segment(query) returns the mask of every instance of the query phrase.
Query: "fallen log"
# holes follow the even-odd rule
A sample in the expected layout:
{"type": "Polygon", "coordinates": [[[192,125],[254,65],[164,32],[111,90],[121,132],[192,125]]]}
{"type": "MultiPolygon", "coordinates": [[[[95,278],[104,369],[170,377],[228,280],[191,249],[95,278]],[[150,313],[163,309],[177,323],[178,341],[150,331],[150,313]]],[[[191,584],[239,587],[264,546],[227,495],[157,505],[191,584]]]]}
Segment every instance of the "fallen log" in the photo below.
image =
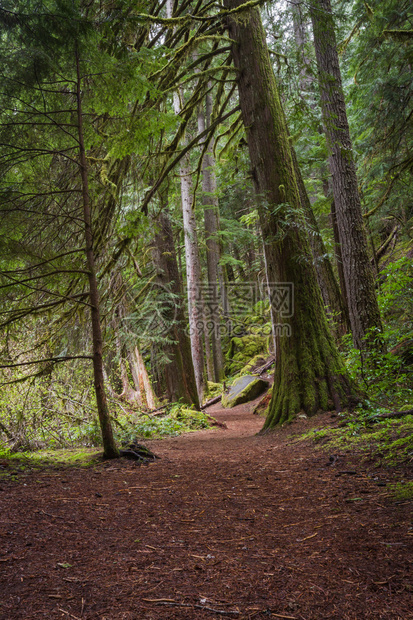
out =
{"type": "Polygon", "coordinates": [[[208,407],[220,401],[222,397],[222,394],[211,399],[201,406],[201,410],[203,410],[208,407]]]}
{"type": "Polygon", "coordinates": [[[388,419],[399,419],[407,415],[413,415],[413,409],[408,410],[400,411],[386,413],[384,414],[379,414],[371,419],[372,422],[388,419]]]}
{"type": "Polygon", "coordinates": [[[272,357],[269,361],[258,369],[257,369],[256,373],[257,372],[259,376],[265,372],[275,361],[275,357],[272,357]]]}

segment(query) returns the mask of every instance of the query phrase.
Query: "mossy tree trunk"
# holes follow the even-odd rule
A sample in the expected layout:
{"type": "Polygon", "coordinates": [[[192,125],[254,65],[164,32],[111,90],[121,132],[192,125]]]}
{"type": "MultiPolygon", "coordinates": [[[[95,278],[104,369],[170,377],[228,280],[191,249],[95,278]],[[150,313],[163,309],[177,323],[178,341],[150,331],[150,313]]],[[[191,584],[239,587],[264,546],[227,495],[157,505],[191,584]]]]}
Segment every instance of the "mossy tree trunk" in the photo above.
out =
{"type": "MultiPolygon", "coordinates": [[[[294,291],[294,308],[292,313],[277,304],[272,303],[276,323],[276,365],[273,394],[264,427],[268,429],[291,418],[303,410],[308,416],[333,407],[338,410],[353,404],[357,399],[356,391],[350,380],[330,332],[311,255],[306,224],[302,213],[287,129],[258,9],[248,9],[236,19],[228,19],[229,35],[234,42],[232,51],[235,66],[238,70],[238,84],[241,109],[246,130],[263,238],[270,288],[275,283],[289,283],[294,291]]],[[[226,8],[234,8],[242,4],[241,0],[225,0],[226,8]]]]}
{"type": "Polygon", "coordinates": [[[340,288],[336,279],[330,259],[328,255],[322,238],[319,229],[299,167],[296,154],[293,145],[291,151],[300,199],[302,209],[309,228],[309,240],[315,266],[317,279],[321,292],[324,304],[331,322],[332,328],[337,340],[340,340],[343,335],[348,332],[350,327],[347,307],[341,294],[340,288]]]}
{"type": "Polygon", "coordinates": [[[368,254],[367,243],[362,214],[352,145],[348,123],[337,48],[334,24],[330,0],[311,0],[310,11],[313,25],[314,43],[316,53],[323,123],[329,152],[329,165],[331,174],[337,225],[341,250],[344,280],[354,345],[363,350],[378,346],[375,337],[369,338],[369,330],[373,328],[380,331],[382,327],[375,289],[373,272],[368,254]]]}

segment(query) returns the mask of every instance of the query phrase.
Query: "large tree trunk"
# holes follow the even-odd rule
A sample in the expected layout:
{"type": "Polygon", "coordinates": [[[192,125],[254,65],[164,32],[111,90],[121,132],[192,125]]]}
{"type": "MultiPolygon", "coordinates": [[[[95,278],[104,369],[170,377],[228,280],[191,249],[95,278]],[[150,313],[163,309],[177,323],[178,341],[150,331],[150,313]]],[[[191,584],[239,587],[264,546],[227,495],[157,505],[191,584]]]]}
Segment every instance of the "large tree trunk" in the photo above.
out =
{"type": "MultiPolygon", "coordinates": [[[[308,224],[310,229],[309,240],[315,264],[317,277],[324,303],[335,335],[338,341],[350,328],[348,310],[335,276],[330,259],[326,251],[302,176],[294,147],[292,146],[292,155],[301,203],[308,224]]],[[[311,67],[311,60],[308,53],[308,35],[306,25],[303,19],[301,1],[293,0],[291,4],[295,39],[301,67],[299,84],[301,95],[305,98],[312,109],[318,105],[314,99],[315,80],[311,67]]],[[[319,134],[323,134],[323,129],[320,123],[319,134]]]]}
{"type": "Polygon", "coordinates": [[[332,265],[324,245],[319,229],[317,221],[314,215],[308,194],[299,167],[294,147],[292,145],[291,150],[301,204],[305,218],[309,227],[309,240],[316,271],[317,279],[321,292],[324,304],[333,326],[333,330],[338,340],[348,331],[349,325],[349,319],[346,305],[344,301],[334,273],[332,265]]]}
{"type": "Polygon", "coordinates": [[[165,203],[157,221],[157,231],[155,235],[153,255],[158,272],[158,281],[173,297],[172,303],[167,305],[165,320],[165,325],[169,325],[169,332],[165,335],[169,341],[161,347],[169,361],[165,363],[163,372],[167,393],[167,398],[172,402],[182,402],[192,405],[199,409],[200,405],[195,378],[189,338],[187,334],[184,313],[184,305],[182,284],[177,262],[171,226],[165,203]]]}
{"type": "Polygon", "coordinates": [[[77,85],[76,83],[78,136],[80,167],[82,187],[83,218],[84,222],[86,257],[88,269],[89,291],[91,314],[93,353],[94,383],[98,413],[101,430],[104,453],[104,458],[118,458],[120,454],[115,442],[105,393],[103,363],[102,355],[103,343],[100,319],[100,306],[94,255],[92,225],[88,183],[87,164],[83,134],[83,122],[81,92],[81,80],[79,55],[76,49],[77,85]]]}
{"type": "MultiPolygon", "coordinates": [[[[222,350],[220,334],[220,325],[221,321],[219,297],[219,271],[220,245],[218,237],[219,231],[219,219],[218,200],[216,194],[216,181],[214,168],[215,164],[212,149],[210,147],[205,154],[202,165],[202,202],[204,209],[204,220],[206,243],[206,250],[208,285],[208,296],[204,298],[206,321],[206,330],[209,334],[212,351],[214,374],[213,381],[220,382],[224,376],[224,360],[222,350]]],[[[209,125],[212,108],[212,98],[209,93],[206,97],[206,107],[205,114],[201,111],[198,116],[198,128],[201,133],[209,125]]]]}
{"type": "Polygon", "coordinates": [[[330,0],[312,0],[310,9],[313,26],[314,40],[317,61],[323,121],[329,152],[329,165],[332,176],[332,185],[342,257],[345,285],[354,344],[359,349],[367,349],[375,345],[376,335],[368,339],[369,330],[373,328],[381,332],[381,322],[374,285],[374,278],[369,258],[358,190],[356,172],[343,92],[333,19],[330,0]]]}
{"type": "MultiPolygon", "coordinates": [[[[299,195],[285,120],[258,10],[254,8],[245,12],[242,18],[228,20],[230,38],[235,41],[232,50],[234,63],[239,73],[238,84],[241,109],[246,130],[254,181],[257,193],[259,214],[263,234],[269,285],[274,294],[272,304],[277,322],[275,329],[277,342],[274,388],[264,428],[267,429],[292,417],[301,411],[311,415],[334,406],[337,410],[353,404],[357,397],[330,332],[312,259],[305,222],[301,214],[299,195]],[[277,284],[286,283],[284,292],[290,297],[285,304],[276,303],[277,284]],[[294,289],[294,309],[292,305],[292,289],[294,289]]],[[[225,7],[234,8],[242,4],[242,0],[225,0],[225,7]]]]}

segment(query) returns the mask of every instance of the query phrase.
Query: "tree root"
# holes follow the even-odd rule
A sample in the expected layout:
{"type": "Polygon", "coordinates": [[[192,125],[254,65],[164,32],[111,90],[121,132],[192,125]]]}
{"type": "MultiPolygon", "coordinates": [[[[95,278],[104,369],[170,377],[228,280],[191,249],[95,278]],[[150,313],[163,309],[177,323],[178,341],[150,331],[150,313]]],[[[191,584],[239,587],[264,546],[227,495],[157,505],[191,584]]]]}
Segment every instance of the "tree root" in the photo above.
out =
{"type": "Polygon", "coordinates": [[[139,465],[143,464],[147,464],[161,458],[160,457],[151,452],[148,448],[136,442],[128,443],[124,448],[120,450],[120,456],[132,460],[137,460],[139,465]]]}

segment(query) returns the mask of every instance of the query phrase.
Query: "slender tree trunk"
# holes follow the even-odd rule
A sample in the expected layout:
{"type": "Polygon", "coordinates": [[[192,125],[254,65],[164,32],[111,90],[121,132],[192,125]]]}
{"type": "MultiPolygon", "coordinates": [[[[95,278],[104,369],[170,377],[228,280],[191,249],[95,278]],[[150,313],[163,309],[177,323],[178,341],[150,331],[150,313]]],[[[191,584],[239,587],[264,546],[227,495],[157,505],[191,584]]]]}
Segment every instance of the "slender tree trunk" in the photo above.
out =
{"type": "MultiPolygon", "coordinates": [[[[130,384],[126,362],[122,345],[118,336],[116,336],[116,345],[119,358],[119,368],[122,387],[122,391],[117,397],[124,400],[132,405],[142,406],[142,398],[140,388],[134,389],[130,384]]],[[[131,361],[129,357],[129,362],[133,376],[133,374],[131,361]]]]}
{"type": "MultiPolygon", "coordinates": [[[[334,406],[338,410],[354,403],[358,399],[330,332],[312,259],[305,222],[301,214],[299,196],[285,120],[266,44],[265,34],[258,9],[248,10],[238,19],[228,19],[229,35],[234,42],[232,52],[235,66],[239,72],[238,84],[241,109],[246,130],[254,181],[258,197],[258,208],[264,241],[268,280],[272,291],[272,306],[277,319],[275,329],[277,344],[273,395],[269,407],[264,430],[291,418],[301,411],[311,415],[334,406]],[[277,301],[277,284],[285,283],[285,292],[290,294],[289,304],[277,301]],[[292,310],[292,287],[294,291],[294,309],[292,310]]],[[[226,9],[242,5],[242,0],[225,0],[226,9]]]]}
{"type": "Polygon", "coordinates": [[[331,212],[330,212],[332,224],[334,241],[334,247],[336,262],[337,270],[339,278],[342,295],[345,306],[348,311],[348,301],[346,287],[346,283],[344,274],[343,263],[340,240],[337,222],[336,212],[334,198],[331,203],[331,212]]]}
{"type": "Polygon", "coordinates": [[[165,363],[162,374],[165,381],[168,400],[172,402],[182,402],[192,405],[199,409],[200,405],[195,378],[190,342],[186,329],[186,323],[184,313],[183,289],[175,251],[172,230],[165,203],[157,219],[157,229],[154,239],[154,247],[153,254],[158,273],[158,282],[173,296],[173,303],[168,304],[165,317],[165,323],[170,329],[165,335],[168,340],[163,346],[163,351],[169,361],[165,363]]]}
{"type": "Polygon", "coordinates": [[[80,63],[78,51],[76,50],[77,83],[76,88],[77,106],[78,138],[82,192],[83,214],[85,235],[86,257],[88,269],[89,293],[91,308],[91,315],[93,350],[94,383],[98,413],[101,430],[104,453],[104,458],[118,458],[120,454],[115,442],[105,393],[102,352],[103,348],[103,343],[100,319],[99,299],[93,245],[92,223],[88,183],[87,164],[83,134],[83,122],[81,92],[81,84],[80,63]]]}
{"type": "Polygon", "coordinates": [[[358,190],[356,172],[343,92],[334,26],[330,0],[311,0],[310,11],[313,25],[314,41],[317,61],[323,121],[329,152],[329,165],[332,176],[332,185],[343,264],[343,268],[353,340],[356,347],[364,350],[376,345],[376,334],[371,338],[367,338],[370,329],[374,328],[381,331],[381,322],[374,285],[374,278],[369,258],[358,190]]]}
{"type": "Polygon", "coordinates": [[[193,194],[189,158],[185,158],[180,170],[181,184],[181,193],[185,246],[186,269],[188,300],[188,314],[190,334],[191,350],[199,399],[201,403],[205,387],[204,380],[204,361],[202,333],[203,329],[203,307],[201,275],[195,212],[193,205],[193,194]]]}
{"type": "MultiPolygon", "coordinates": [[[[215,164],[211,147],[205,154],[202,166],[203,179],[202,184],[202,201],[204,209],[204,220],[206,243],[206,252],[208,283],[208,296],[204,299],[206,318],[206,330],[209,334],[212,350],[214,376],[212,380],[218,382],[222,381],[224,374],[224,361],[221,342],[220,331],[221,316],[219,298],[219,271],[220,245],[218,237],[219,231],[219,215],[218,202],[216,194],[216,181],[214,168],[215,164]]],[[[198,128],[200,133],[209,125],[212,108],[212,98],[209,93],[206,97],[206,109],[205,114],[200,110],[198,117],[198,128]]]]}
{"type": "MultiPolygon", "coordinates": [[[[191,350],[199,401],[202,402],[205,386],[203,340],[203,307],[200,264],[197,231],[195,214],[190,161],[189,154],[181,160],[180,173],[181,195],[183,218],[185,249],[187,282],[188,298],[188,314],[190,333],[191,350]]],[[[173,101],[175,114],[179,115],[181,111],[181,92],[174,92],[173,101]]],[[[167,0],[166,9],[168,18],[172,18],[173,14],[174,0],[167,0]]]]}

